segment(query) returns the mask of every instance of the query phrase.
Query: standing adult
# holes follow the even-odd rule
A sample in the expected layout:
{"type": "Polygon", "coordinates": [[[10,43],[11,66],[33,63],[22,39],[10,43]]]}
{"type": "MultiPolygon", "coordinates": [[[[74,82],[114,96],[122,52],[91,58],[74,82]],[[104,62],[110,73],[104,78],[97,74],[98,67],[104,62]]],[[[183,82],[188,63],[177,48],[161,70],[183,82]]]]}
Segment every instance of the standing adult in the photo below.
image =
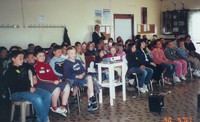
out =
{"type": "Polygon", "coordinates": [[[101,40],[105,40],[105,35],[104,37],[103,33],[100,32],[100,26],[98,25],[96,25],[95,24],[94,29],[95,30],[92,35],[92,40],[95,44],[96,47],[97,45],[100,41],[101,40]]]}

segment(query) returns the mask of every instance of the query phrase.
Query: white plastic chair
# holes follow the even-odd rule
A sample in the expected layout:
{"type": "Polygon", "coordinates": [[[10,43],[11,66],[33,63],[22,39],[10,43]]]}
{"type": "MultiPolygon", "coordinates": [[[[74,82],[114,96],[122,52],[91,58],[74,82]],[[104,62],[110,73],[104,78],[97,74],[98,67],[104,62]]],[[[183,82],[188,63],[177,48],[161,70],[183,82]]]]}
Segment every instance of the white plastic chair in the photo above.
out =
{"type": "MultiPolygon", "coordinates": [[[[15,107],[16,106],[20,106],[20,122],[26,122],[26,115],[30,115],[30,107],[27,105],[32,105],[32,103],[28,101],[13,101],[12,99],[11,104],[12,104],[11,107],[11,116],[10,121],[12,122],[14,117],[15,107]]],[[[33,86],[33,78],[32,71],[30,70],[28,71],[29,79],[31,82],[31,86],[33,86]]],[[[32,108],[32,113],[34,113],[34,111],[32,108]]]]}

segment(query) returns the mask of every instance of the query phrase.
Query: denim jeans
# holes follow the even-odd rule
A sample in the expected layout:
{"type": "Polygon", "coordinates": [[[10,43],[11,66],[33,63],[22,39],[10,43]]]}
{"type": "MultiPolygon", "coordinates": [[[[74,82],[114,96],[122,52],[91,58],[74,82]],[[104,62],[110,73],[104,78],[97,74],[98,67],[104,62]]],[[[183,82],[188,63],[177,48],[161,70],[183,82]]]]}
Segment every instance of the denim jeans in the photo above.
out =
{"type": "Polygon", "coordinates": [[[153,70],[152,69],[147,67],[144,69],[142,69],[137,67],[133,67],[131,68],[127,71],[131,72],[139,74],[138,75],[139,83],[139,87],[143,87],[143,84],[147,85],[148,84],[149,84],[153,74],[153,70]]]}
{"type": "Polygon", "coordinates": [[[164,73],[164,77],[171,78],[173,78],[173,75],[175,71],[176,66],[174,64],[170,64],[162,63],[160,65],[164,68],[162,69],[166,69],[164,73]]]}
{"type": "Polygon", "coordinates": [[[48,91],[38,88],[37,87],[34,93],[28,92],[30,91],[22,92],[17,92],[13,93],[11,97],[12,97],[12,100],[17,101],[22,101],[22,100],[31,102],[35,111],[36,111],[37,120],[40,122],[47,122],[48,113],[49,111],[51,98],[51,94],[48,91]]]}

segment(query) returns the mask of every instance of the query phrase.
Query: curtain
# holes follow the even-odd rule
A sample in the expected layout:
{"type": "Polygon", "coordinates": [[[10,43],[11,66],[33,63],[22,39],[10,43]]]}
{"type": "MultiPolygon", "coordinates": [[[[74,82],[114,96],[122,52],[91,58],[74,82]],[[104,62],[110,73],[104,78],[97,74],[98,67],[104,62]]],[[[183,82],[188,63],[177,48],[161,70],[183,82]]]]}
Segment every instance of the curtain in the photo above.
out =
{"type": "Polygon", "coordinates": [[[188,14],[188,27],[189,35],[191,36],[191,40],[192,40],[196,48],[196,50],[199,54],[200,52],[200,44],[195,44],[198,42],[200,43],[200,11],[198,10],[195,11],[190,11],[188,14]]]}

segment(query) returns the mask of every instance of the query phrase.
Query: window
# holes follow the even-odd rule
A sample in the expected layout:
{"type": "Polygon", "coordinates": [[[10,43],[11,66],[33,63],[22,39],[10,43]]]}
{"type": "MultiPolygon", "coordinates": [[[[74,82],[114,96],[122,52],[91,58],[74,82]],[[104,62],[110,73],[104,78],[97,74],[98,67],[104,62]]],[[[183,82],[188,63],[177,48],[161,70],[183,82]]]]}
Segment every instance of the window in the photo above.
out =
{"type": "Polygon", "coordinates": [[[196,11],[191,11],[187,14],[189,14],[188,17],[188,25],[189,33],[191,37],[191,39],[195,45],[196,49],[197,52],[200,53],[200,44],[196,44],[197,42],[200,43],[200,22],[199,24],[200,20],[200,10],[196,11]]]}

